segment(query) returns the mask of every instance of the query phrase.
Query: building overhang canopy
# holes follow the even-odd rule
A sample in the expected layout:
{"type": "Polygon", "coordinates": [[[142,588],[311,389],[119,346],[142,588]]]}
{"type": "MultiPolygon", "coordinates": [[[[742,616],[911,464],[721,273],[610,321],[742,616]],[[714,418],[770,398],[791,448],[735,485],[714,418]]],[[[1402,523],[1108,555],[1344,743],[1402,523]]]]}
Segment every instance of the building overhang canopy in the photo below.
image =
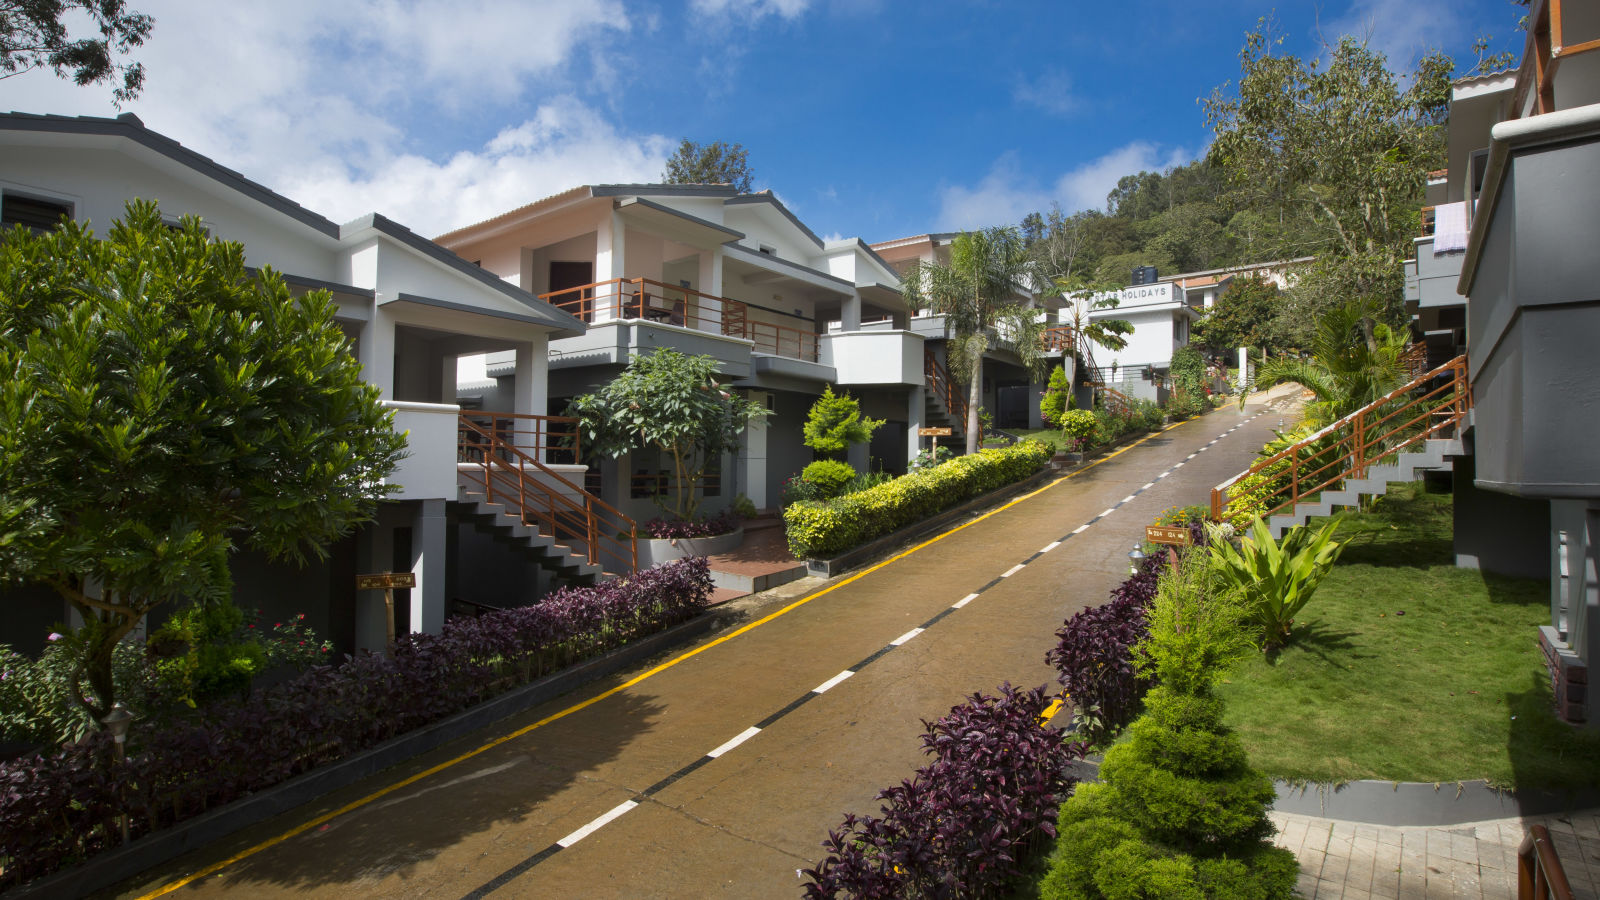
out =
{"type": "Polygon", "coordinates": [[[677,242],[703,250],[711,250],[728,242],[746,237],[741,232],[641,197],[628,197],[615,200],[615,209],[627,219],[647,229],[677,242]]]}

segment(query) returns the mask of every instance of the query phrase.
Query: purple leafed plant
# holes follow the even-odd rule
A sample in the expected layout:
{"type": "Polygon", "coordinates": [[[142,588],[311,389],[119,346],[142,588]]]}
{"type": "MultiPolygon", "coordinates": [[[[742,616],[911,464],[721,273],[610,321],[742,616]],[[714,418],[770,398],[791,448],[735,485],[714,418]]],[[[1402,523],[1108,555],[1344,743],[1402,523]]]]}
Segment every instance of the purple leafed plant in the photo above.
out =
{"type": "Polygon", "coordinates": [[[712,587],[706,560],[691,558],[636,573],[626,580],[555,591],[536,605],[448,621],[438,635],[415,634],[399,637],[390,655],[361,653],[340,666],[318,666],[294,679],[244,699],[207,707],[196,717],[153,728],[134,723],[124,764],[113,764],[111,741],[102,731],[54,752],[0,763],[0,890],[15,886],[81,861],[117,844],[116,815],[125,810],[135,838],[275,784],[461,710],[562,667],[687,620],[702,611],[712,587]]]}
{"type": "Polygon", "coordinates": [[[1085,745],[1067,740],[1064,733],[1039,721],[1050,700],[1046,687],[1020,691],[1005,683],[996,697],[976,694],[935,723],[924,722],[923,751],[935,758],[911,779],[879,793],[881,817],[848,815],[823,844],[829,855],[813,869],[803,870],[807,898],[992,897],[1021,877],[1025,860],[1039,848],[1039,835],[1054,837],[1057,805],[1069,795],[1075,780],[1065,774],[1067,764],[1083,756],[1085,745]]]}
{"type": "Polygon", "coordinates": [[[740,518],[728,510],[712,518],[691,520],[658,518],[649,521],[643,527],[645,533],[648,537],[656,539],[685,539],[700,538],[729,533],[739,526],[740,518]]]}
{"type": "Polygon", "coordinates": [[[1046,662],[1057,668],[1059,681],[1072,704],[1088,714],[1083,717],[1083,736],[1092,743],[1101,741],[1128,723],[1137,712],[1147,684],[1136,673],[1132,649],[1148,636],[1147,609],[1155,597],[1157,584],[1168,559],[1164,553],[1147,556],[1139,571],[1113,590],[1109,603],[1084,609],[1070,617],[1056,633],[1058,645],[1046,653],[1046,662]]]}

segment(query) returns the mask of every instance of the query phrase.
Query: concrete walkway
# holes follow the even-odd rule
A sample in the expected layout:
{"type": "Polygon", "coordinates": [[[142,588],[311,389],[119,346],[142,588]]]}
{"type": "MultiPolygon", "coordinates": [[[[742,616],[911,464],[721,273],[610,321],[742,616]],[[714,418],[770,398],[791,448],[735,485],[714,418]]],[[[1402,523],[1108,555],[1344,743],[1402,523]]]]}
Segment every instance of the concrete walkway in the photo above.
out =
{"type": "Polygon", "coordinates": [[[1291,813],[1270,814],[1279,831],[1275,842],[1295,853],[1302,867],[1297,891],[1307,900],[1434,900],[1438,898],[1515,898],[1517,894],[1517,851],[1530,826],[1546,825],[1576,898],[1600,899],[1600,808],[1565,815],[1499,819],[1451,826],[1421,827],[1393,827],[1341,821],[1291,813]]]}

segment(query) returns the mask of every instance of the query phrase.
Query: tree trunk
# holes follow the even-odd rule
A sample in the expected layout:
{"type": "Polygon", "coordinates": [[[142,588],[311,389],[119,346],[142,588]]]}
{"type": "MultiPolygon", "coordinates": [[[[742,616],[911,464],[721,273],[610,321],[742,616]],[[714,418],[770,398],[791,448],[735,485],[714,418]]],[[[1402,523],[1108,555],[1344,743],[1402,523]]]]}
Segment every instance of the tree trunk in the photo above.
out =
{"type": "Polygon", "coordinates": [[[982,397],[982,355],[980,351],[971,362],[971,381],[969,387],[966,433],[966,454],[972,454],[977,451],[980,438],[979,415],[982,397]]]}

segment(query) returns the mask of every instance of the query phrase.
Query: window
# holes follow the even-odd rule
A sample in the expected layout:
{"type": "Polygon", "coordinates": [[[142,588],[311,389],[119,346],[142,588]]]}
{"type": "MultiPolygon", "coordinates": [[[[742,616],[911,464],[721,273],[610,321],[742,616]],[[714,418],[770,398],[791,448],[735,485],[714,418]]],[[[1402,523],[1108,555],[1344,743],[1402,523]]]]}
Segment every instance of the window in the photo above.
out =
{"type": "Polygon", "coordinates": [[[769,245],[759,244],[758,247],[760,253],[772,256],[776,256],[776,249],[769,245]]]}
{"type": "Polygon", "coordinates": [[[40,233],[56,230],[62,217],[73,218],[73,207],[71,203],[6,192],[0,199],[0,225],[9,228],[18,224],[40,233]]]}

